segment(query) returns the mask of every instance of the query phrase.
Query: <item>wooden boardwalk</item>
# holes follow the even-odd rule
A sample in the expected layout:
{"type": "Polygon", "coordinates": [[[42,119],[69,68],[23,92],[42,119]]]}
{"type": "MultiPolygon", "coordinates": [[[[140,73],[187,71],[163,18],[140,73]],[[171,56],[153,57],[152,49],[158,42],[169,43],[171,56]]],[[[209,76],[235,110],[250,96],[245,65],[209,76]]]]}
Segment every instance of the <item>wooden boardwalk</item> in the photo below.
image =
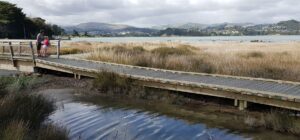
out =
{"type": "Polygon", "coordinates": [[[42,68],[52,70],[74,74],[76,78],[80,78],[82,76],[94,77],[97,72],[104,71],[109,71],[117,73],[121,75],[130,77],[137,80],[141,84],[145,86],[164,89],[186,92],[194,94],[198,94],[224,98],[234,99],[234,104],[242,110],[246,108],[249,102],[257,103],[300,111],[300,83],[267,79],[251,78],[231,76],[217,75],[198,73],[183,72],[141,67],[132,66],[109,63],[75,59],[57,58],[52,57],[50,58],[35,58],[31,56],[16,56],[8,55],[3,53],[0,57],[0,69],[4,69],[10,64],[15,66],[13,67],[20,67],[22,66],[42,68]],[[9,62],[13,60],[13,64],[9,62]],[[33,59],[35,59],[33,64],[33,59]]]}

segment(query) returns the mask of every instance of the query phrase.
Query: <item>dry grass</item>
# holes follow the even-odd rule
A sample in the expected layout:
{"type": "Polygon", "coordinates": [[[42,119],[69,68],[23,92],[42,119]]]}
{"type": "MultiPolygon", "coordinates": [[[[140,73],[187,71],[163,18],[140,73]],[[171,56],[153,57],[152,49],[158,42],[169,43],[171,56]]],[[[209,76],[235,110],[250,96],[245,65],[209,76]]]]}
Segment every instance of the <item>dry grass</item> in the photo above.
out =
{"type": "Polygon", "coordinates": [[[86,59],[101,61],[111,62],[123,64],[151,67],[175,70],[219,74],[240,76],[266,78],[293,81],[300,81],[300,42],[278,43],[243,43],[231,42],[213,43],[191,44],[189,45],[180,43],[172,42],[157,43],[153,42],[115,43],[96,43],[78,42],[63,44],[66,46],[71,46],[81,50],[81,52],[90,52],[86,59]]]}
{"type": "Polygon", "coordinates": [[[12,121],[12,122],[8,124],[3,133],[2,139],[5,140],[24,140],[26,137],[27,133],[29,130],[28,124],[23,121],[14,121],[16,120],[12,121]]]}

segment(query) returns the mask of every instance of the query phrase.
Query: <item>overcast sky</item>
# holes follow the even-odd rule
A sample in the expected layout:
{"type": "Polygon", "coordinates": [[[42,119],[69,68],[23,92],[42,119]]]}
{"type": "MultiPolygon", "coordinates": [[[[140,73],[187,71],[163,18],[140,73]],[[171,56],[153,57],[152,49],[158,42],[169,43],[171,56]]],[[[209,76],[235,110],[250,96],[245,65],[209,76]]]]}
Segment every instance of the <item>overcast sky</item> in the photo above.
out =
{"type": "Polygon", "coordinates": [[[48,22],[61,25],[72,25],[85,22],[99,22],[116,23],[129,24],[137,26],[148,26],[168,24],[174,24],[192,22],[207,24],[215,23],[232,22],[270,23],[292,19],[300,20],[300,0],[4,0],[16,4],[23,9],[27,16],[34,17],[41,17],[47,20],[48,22]]]}

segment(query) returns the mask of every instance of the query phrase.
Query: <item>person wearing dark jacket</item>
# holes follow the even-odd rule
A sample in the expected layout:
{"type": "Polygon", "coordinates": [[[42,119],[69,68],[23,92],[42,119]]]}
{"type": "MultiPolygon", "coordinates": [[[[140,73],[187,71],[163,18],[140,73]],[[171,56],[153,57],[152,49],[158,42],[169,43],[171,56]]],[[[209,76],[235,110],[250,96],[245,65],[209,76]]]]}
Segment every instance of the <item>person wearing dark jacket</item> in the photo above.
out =
{"type": "Polygon", "coordinates": [[[41,48],[43,44],[44,38],[44,30],[41,30],[39,34],[38,33],[36,41],[37,51],[38,57],[42,56],[41,55],[41,48]]]}

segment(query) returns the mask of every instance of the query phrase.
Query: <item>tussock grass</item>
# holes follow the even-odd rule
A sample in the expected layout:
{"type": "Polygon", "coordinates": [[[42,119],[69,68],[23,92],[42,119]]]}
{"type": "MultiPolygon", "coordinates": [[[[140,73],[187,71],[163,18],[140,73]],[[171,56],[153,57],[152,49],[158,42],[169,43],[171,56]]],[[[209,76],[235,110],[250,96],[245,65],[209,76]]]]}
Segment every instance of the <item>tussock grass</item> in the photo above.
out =
{"type": "Polygon", "coordinates": [[[28,122],[28,126],[31,128],[37,128],[45,119],[55,108],[54,104],[50,101],[46,100],[44,97],[37,95],[16,94],[15,94],[10,94],[0,100],[0,124],[4,124],[13,120],[23,120],[27,122],[28,122]]]}
{"type": "Polygon", "coordinates": [[[257,128],[262,127],[267,129],[272,130],[283,133],[289,133],[295,135],[300,135],[300,129],[299,122],[295,116],[292,116],[293,113],[292,113],[285,111],[272,111],[268,113],[265,113],[258,118],[251,117],[249,116],[245,118],[244,123],[249,126],[255,128],[257,128]]]}
{"type": "Polygon", "coordinates": [[[291,116],[290,113],[286,112],[282,113],[282,112],[271,111],[273,112],[269,113],[265,116],[263,118],[264,125],[266,128],[281,132],[287,132],[289,133],[296,134],[300,135],[300,127],[297,125],[295,117],[291,116]]]}
{"type": "MultiPolygon", "coordinates": [[[[47,81],[47,79],[37,78],[39,77],[24,76],[21,76],[17,77],[0,77],[0,92],[7,93],[7,92],[9,93],[22,92],[26,92],[26,90],[31,89],[42,84],[47,81]]],[[[0,96],[1,98],[1,93],[0,96]]]]}
{"type": "MultiPolygon", "coordinates": [[[[54,103],[48,100],[44,97],[40,95],[29,94],[27,90],[32,88],[42,81],[38,78],[34,77],[28,77],[23,76],[19,77],[12,78],[8,77],[2,77],[0,83],[1,89],[6,89],[1,91],[0,102],[0,139],[8,140],[12,140],[35,139],[37,132],[48,115],[54,111],[55,107],[54,103]]],[[[52,136],[56,136],[59,138],[63,138],[56,134],[52,136]]],[[[49,135],[51,134],[49,131],[49,135]]]]}
{"type": "Polygon", "coordinates": [[[29,131],[28,124],[23,121],[17,121],[13,120],[15,121],[10,122],[2,133],[3,133],[2,139],[5,140],[23,140],[25,139],[28,132],[29,131]]]}

